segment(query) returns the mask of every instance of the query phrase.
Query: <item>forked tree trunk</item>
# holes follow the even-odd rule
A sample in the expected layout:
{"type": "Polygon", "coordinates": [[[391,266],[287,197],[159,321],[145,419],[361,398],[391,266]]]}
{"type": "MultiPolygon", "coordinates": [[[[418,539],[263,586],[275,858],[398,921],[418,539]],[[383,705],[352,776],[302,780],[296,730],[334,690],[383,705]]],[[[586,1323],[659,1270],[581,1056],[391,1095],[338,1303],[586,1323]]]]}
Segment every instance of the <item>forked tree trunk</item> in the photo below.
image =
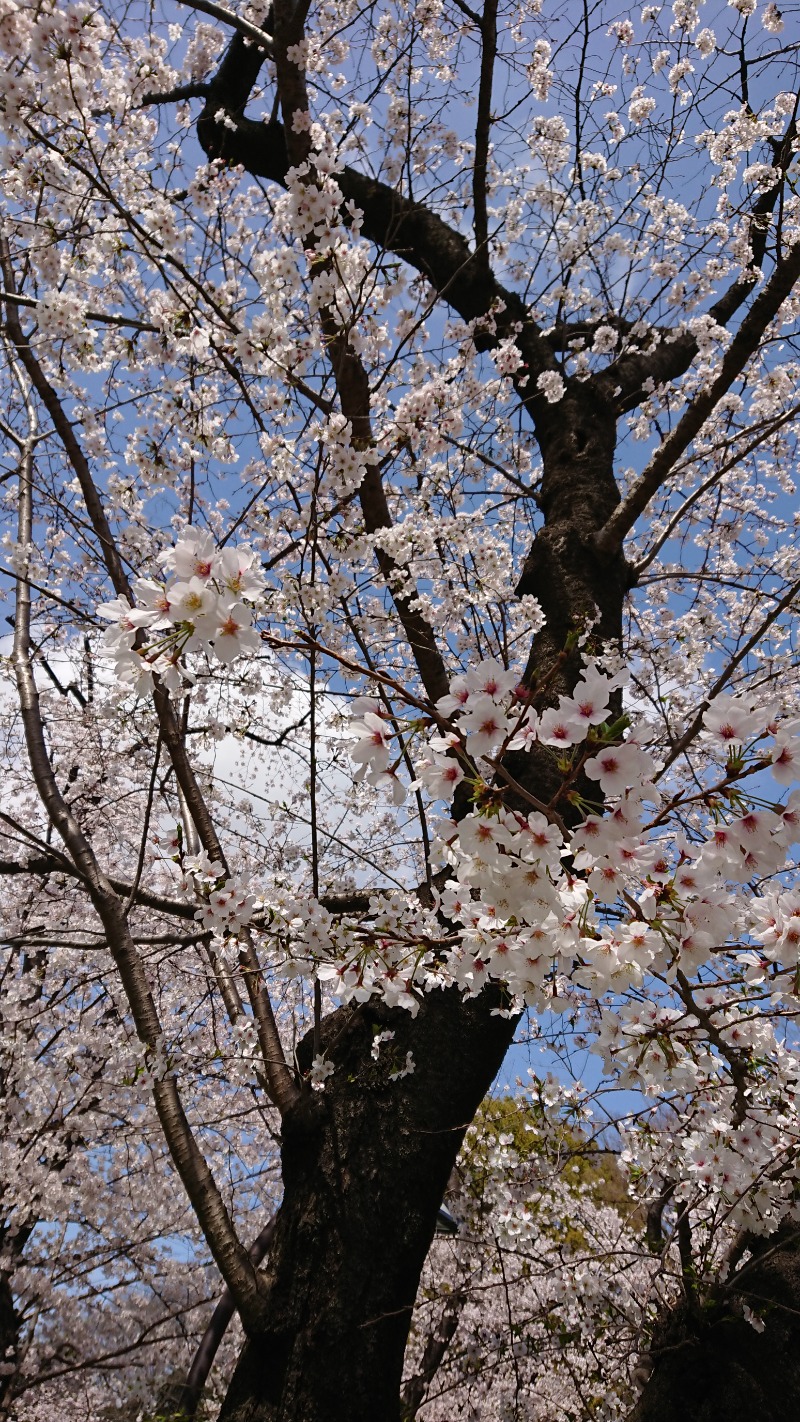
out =
{"type": "MultiPolygon", "coordinates": [[[[376,1007],[335,1014],[325,1030],[338,1069],[321,1100],[306,1101],[284,1128],[284,1197],[271,1264],[272,1318],[263,1335],[247,1343],[222,1412],[223,1419],[298,1422],[395,1419],[402,1354],[418,1275],[434,1228],[435,1213],[463,1133],[511,1038],[511,1024],[492,1015],[486,999],[467,1004],[448,994],[433,994],[414,1023],[392,1015],[398,1053],[413,1049],[417,1073],[390,1087],[369,1055],[371,1025],[385,1021],[376,1007]]],[[[639,405],[650,379],[657,385],[680,378],[698,352],[694,339],[676,331],[673,338],[568,387],[562,400],[548,406],[534,378],[517,389],[532,418],[545,464],[539,501],[545,518],[522,573],[518,591],[537,596],[548,623],[533,645],[526,675],[531,681],[557,667],[548,699],[573,687],[580,656],[562,654],[569,635],[593,629],[585,650],[619,638],[628,571],[621,549],[605,536],[606,560],[599,560],[594,539],[620,500],[613,473],[616,416],[639,405]]],[[[530,322],[523,300],[499,285],[457,230],[380,181],[346,168],[338,176],[343,192],[363,213],[362,236],[410,263],[466,322],[504,312],[495,336],[513,335],[531,376],[550,367],[543,335],[530,322]]],[[[681,1384],[681,1360],[693,1351],[709,1360],[726,1328],[752,1379],[763,1370],[747,1420],[800,1416],[794,1384],[787,1381],[785,1410],[767,1411],[767,1374],[778,1370],[779,1336],[791,1343],[789,1305],[781,1303],[783,1323],[768,1321],[764,1333],[719,1318],[720,1333],[704,1333],[697,1310],[674,1313],[675,1351],[661,1354],[637,1422],[723,1417],[721,1383],[714,1394],[681,1384]]],[[[250,174],[286,185],[289,155],[281,124],[247,119],[245,109],[262,67],[264,53],[237,34],[209,86],[197,136],[208,157],[242,165],[250,174]]],[[[554,758],[539,746],[534,755],[509,757],[505,769],[540,801],[548,801],[560,781],[554,758]]],[[[728,323],[752,289],[745,275],[712,308],[716,320],[728,323]]],[[[775,1299],[793,1296],[793,1253],[789,1249],[774,1277],[775,1299]]],[[[791,258],[765,304],[785,299],[797,274],[791,258]]],[[[769,222],[753,227],[754,264],[764,252],[769,222]]],[[[782,189],[778,184],[755,211],[767,215],[782,189]]],[[[480,349],[488,349],[495,337],[475,336],[480,349]]]]}

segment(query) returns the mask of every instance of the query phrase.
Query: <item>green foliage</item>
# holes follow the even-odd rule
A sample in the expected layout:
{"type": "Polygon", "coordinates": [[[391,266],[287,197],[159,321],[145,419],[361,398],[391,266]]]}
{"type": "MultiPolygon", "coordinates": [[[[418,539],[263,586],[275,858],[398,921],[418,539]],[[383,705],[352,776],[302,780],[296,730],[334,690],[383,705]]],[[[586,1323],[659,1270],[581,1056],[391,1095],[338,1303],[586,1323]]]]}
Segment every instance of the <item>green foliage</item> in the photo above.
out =
{"type": "MultiPolygon", "coordinates": [[[[577,1195],[589,1195],[594,1205],[612,1207],[620,1216],[643,1228],[644,1221],[639,1222],[614,1152],[596,1144],[575,1123],[552,1121],[542,1106],[528,1096],[507,1094],[485,1099],[467,1135],[460,1164],[461,1189],[484,1214],[491,1209],[491,1181],[501,1171],[523,1188],[529,1187],[533,1199],[550,1185],[559,1180],[577,1195]]],[[[588,1241],[566,1216],[556,1242],[576,1251],[585,1248],[588,1241]]],[[[551,1223],[547,1232],[554,1238],[554,1227],[551,1223]]]]}

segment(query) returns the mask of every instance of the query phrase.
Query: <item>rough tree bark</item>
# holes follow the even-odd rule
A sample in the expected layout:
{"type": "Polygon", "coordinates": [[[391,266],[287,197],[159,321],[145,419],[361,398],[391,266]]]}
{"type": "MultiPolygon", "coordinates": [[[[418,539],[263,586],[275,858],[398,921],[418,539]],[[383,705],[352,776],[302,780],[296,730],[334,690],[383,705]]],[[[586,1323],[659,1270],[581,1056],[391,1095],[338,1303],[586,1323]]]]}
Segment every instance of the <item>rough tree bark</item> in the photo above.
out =
{"type": "MultiPolygon", "coordinates": [[[[396,1422],[400,1414],[400,1384],[406,1340],[420,1273],[433,1235],[437,1211],[466,1129],[501,1064],[516,1023],[494,1011],[502,1005],[499,994],[485,993],[470,1002],[449,991],[435,993],[423,1002],[416,1018],[371,1004],[338,1010],[322,1023],[322,1046],[336,1068],[325,1092],[307,1096],[284,1120],[282,1153],[284,1195],[266,1273],[269,1326],[244,1346],[219,1422],[273,1422],[288,1418],[316,1422],[396,1422]],[[409,1049],[414,1054],[415,1073],[398,1081],[388,1080],[393,1061],[402,1064],[409,1049]],[[370,1052],[376,1032],[394,1029],[395,1039],[374,1061],[370,1052]]],[[[300,1048],[300,1064],[309,1067],[313,1046],[309,1037],[300,1048]]]]}
{"type": "MultiPolygon", "coordinates": [[[[14,1304],[11,1282],[13,1277],[13,1268],[3,1267],[0,1271],[0,1417],[4,1417],[15,1356],[18,1351],[20,1319],[14,1304]]],[[[7,1248],[3,1230],[0,1226],[0,1248],[7,1248]]]]}
{"type": "Polygon", "coordinates": [[[23,1256],[24,1249],[37,1221],[32,1220],[17,1227],[11,1235],[7,1226],[0,1223],[0,1252],[4,1261],[0,1271],[0,1419],[6,1418],[13,1401],[13,1385],[16,1359],[20,1351],[21,1332],[23,1320],[15,1304],[13,1286],[14,1274],[23,1256]]]}
{"type": "Polygon", "coordinates": [[[800,1235],[794,1226],[770,1238],[750,1241],[753,1255],[722,1284],[687,1289],[687,1298],[663,1318],[652,1344],[650,1375],[629,1422],[751,1422],[789,1422],[800,1415],[800,1235]],[[745,1316],[743,1308],[750,1310],[752,1320],[745,1316]]]}

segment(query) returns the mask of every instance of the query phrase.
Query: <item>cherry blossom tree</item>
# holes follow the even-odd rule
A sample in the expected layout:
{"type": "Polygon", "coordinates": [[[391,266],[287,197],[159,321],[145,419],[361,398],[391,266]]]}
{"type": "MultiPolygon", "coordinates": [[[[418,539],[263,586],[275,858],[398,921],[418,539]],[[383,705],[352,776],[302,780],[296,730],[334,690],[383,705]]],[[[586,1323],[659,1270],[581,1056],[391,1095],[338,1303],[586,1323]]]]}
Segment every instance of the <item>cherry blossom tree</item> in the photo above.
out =
{"type": "Polygon", "coordinates": [[[586,1094],[552,1080],[530,1080],[525,1088],[485,1104],[467,1135],[448,1197],[460,1225],[457,1235],[436,1238],[423,1274],[412,1328],[403,1403],[407,1415],[425,1417],[590,1416],[599,1405],[624,1416],[636,1391],[636,1365],[643,1329],[665,1300],[676,1298],[676,1279],[647,1247],[641,1218],[627,1197],[613,1155],[598,1154],[575,1122],[587,1110],[586,1094]]]}
{"type": "MultiPolygon", "coordinates": [[[[203,1332],[197,1306],[213,1274],[238,1314],[245,1339],[219,1414],[223,1422],[397,1418],[412,1404],[444,1416],[429,1387],[441,1326],[409,1361],[400,1399],[411,1316],[441,1202],[470,1125],[524,1017],[567,1075],[586,1050],[603,1076],[591,1127],[601,1147],[605,1090],[627,1095],[612,1119],[649,1255],[624,1298],[613,1299],[615,1229],[632,1259],[631,1222],[576,1215],[577,1236],[594,1238],[561,1322],[578,1339],[594,1327],[605,1360],[592,1378],[572,1361],[567,1405],[521,1357],[544,1356],[556,1302],[520,1257],[503,1289],[531,1318],[498,1416],[620,1415],[631,1400],[619,1361],[638,1353],[636,1419],[784,1416],[800,1403],[796,1354],[800,907],[793,850],[799,835],[795,487],[799,227],[797,42],[775,4],[686,0],[622,15],[610,4],[437,0],[381,5],[190,1],[125,7],[0,1],[5,192],[2,219],[4,572],[12,601],[2,708],[5,736],[2,1100],[11,1150],[0,1171],[0,1307],[5,1377],[18,1377],[26,1339],[47,1338],[34,1301],[87,1288],[136,1310],[136,1270],[150,1292],[139,1318],[116,1322],[97,1359],[203,1332]],[[175,1236],[191,1240],[190,1285],[169,1253],[175,1236]],[[92,1274],[92,1238],[110,1253],[92,1274]]],[[[553,1223],[545,1208],[529,1212],[533,1237],[553,1223]]]]}

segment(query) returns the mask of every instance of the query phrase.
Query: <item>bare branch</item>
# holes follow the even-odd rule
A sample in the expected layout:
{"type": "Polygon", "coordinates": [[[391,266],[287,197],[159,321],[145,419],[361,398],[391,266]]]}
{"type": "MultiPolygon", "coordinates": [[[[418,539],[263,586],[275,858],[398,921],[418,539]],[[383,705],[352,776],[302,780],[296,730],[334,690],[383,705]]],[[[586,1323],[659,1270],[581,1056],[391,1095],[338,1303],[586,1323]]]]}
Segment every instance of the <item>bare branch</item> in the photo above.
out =
{"type": "MultiPolygon", "coordinates": [[[[195,1417],[202,1394],[217,1353],[229,1325],[236,1311],[236,1302],[227,1286],[222,1293],[194,1356],[185,1384],[178,1390],[173,1404],[176,1413],[188,1422],[195,1417]]],[[[247,1251],[255,1267],[262,1262],[268,1251],[275,1231],[276,1217],[272,1216],[247,1251]]]]}
{"type": "Polygon", "coordinates": [[[241,36],[255,44],[271,57],[273,53],[273,39],[271,35],[249,21],[211,0],[179,0],[179,2],[196,11],[204,13],[233,29],[241,36]]]}
{"type": "Polygon", "coordinates": [[[594,545],[601,554],[609,555],[617,551],[640,515],[673,471],[675,464],[708,419],[756,350],[767,329],[800,276],[800,242],[791,249],[752,304],[723,357],[718,374],[695,398],[668,438],[663,442],[638,480],[593,540],[594,545]]]}

